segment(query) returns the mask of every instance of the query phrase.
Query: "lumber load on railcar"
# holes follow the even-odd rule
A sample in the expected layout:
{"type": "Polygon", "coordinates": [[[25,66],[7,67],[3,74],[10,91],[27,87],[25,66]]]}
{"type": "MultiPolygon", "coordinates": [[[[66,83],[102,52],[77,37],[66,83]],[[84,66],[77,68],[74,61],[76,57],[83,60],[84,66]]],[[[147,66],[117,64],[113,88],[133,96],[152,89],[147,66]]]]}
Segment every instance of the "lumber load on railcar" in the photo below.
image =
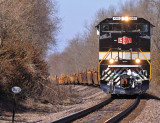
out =
{"type": "Polygon", "coordinates": [[[90,69],[87,73],[87,75],[88,85],[92,85],[93,83],[92,71],[90,69]]]}
{"type": "Polygon", "coordinates": [[[82,73],[78,73],[78,80],[81,85],[83,81],[82,73]]]}
{"type": "Polygon", "coordinates": [[[69,84],[73,84],[75,81],[75,74],[72,75],[71,74],[69,78],[70,82],[69,84]]]}
{"type": "Polygon", "coordinates": [[[58,76],[58,83],[61,84],[65,84],[65,76],[66,76],[63,72],[60,76],[59,78],[58,76]]]}
{"type": "Polygon", "coordinates": [[[83,77],[82,75],[83,79],[83,84],[87,84],[88,83],[87,78],[87,72],[83,72],[83,77]]]}
{"type": "Polygon", "coordinates": [[[78,84],[78,73],[76,74],[74,74],[74,80],[75,84],[78,84]]]}
{"type": "Polygon", "coordinates": [[[96,71],[94,71],[92,72],[93,80],[94,85],[99,85],[98,76],[98,72],[96,71]]]}

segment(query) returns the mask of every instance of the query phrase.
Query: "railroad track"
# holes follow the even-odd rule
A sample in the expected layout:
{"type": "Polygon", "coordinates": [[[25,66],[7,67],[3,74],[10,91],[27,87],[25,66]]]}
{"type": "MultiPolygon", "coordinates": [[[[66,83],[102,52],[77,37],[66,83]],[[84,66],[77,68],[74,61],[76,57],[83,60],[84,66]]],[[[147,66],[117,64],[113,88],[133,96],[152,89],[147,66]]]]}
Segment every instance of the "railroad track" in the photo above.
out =
{"type": "Polygon", "coordinates": [[[136,108],[140,101],[140,97],[138,95],[137,97],[133,103],[128,107],[124,110],[114,116],[109,119],[104,122],[106,123],[116,123],[123,119],[124,118],[131,112],[136,108]]]}
{"type": "MultiPolygon", "coordinates": [[[[114,99],[110,98],[106,100],[105,101],[90,108],[83,110],[80,111],[67,116],[61,118],[50,122],[51,123],[69,123],[81,118],[93,112],[98,109],[99,109],[112,102],[113,100],[114,99]]],[[[128,115],[132,110],[136,108],[140,101],[140,97],[138,95],[134,102],[130,105],[124,110],[114,116],[109,119],[104,122],[106,123],[114,123],[118,122],[128,115]]]]}
{"type": "Polygon", "coordinates": [[[105,101],[94,106],[90,108],[86,109],[80,111],[67,116],[61,118],[50,122],[51,123],[69,123],[83,117],[87,115],[92,112],[93,112],[98,109],[99,109],[113,101],[113,100],[114,99],[110,98],[106,100],[105,101]]]}

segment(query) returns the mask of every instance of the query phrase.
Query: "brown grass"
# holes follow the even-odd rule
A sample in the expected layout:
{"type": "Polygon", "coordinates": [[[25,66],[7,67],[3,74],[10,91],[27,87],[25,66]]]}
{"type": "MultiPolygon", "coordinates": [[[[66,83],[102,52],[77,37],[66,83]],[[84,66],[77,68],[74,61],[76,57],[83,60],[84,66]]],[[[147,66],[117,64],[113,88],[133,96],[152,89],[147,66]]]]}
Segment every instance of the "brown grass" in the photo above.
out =
{"type": "Polygon", "coordinates": [[[150,90],[149,91],[153,94],[157,96],[160,95],[160,54],[158,53],[153,53],[152,56],[152,62],[151,60],[152,68],[152,78],[150,84],[150,90]]]}
{"type": "Polygon", "coordinates": [[[56,81],[52,81],[46,85],[45,88],[42,93],[42,97],[43,101],[49,102],[53,104],[69,104],[73,102],[75,97],[77,96],[77,93],[70,87],[73,85],[58,85],[56,81]],[[46,95],[48,96],[45,96],[46,95]]]}

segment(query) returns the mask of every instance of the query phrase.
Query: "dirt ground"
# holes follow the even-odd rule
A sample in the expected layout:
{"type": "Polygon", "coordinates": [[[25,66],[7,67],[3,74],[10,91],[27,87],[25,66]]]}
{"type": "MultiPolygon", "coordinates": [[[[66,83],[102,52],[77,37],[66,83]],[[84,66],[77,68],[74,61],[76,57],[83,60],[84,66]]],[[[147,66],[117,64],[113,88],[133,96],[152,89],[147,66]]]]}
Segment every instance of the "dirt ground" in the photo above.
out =
{"type": "MultiPolygon", "coordinates": [[[[76,85],[71,85],[72,91],[73,91],[77,93],[77,97],[73,97],[74,99],[69,98],[63,101],[63,103],[57,104],[55,104],[36,102],[31,99],[26,100],[25,104],[21,104],[17,105],[17,109],[16,113],[15,118],[16,123],[46,123],[68,115],[73,113],[77,111],[79,111],[97,104],[108,98],[109,98],[110,95],[106,95],[100,88],[90,86],[76,85]]],[[[147,92],[147,96],[143,99],[141,101],[139,105],[135,111],[130,114],[127,118],[123,119],[122,123],[123,122],[127,122],[125,123],[132,122],[159,122],[160,120],[160,113],[159,109],[160,103],[160,98],[157,96],[153,96],[154,94],[150,91],[147,92]]],[[[12,109],[13,105],[12,102],[7,102],[4,100],[0,100],[0,123],[4,123],[11,122],[12,118],[12,109]]],[[[64,86],[66,85],[61,85],[64,86]]]]}
{"type": "MultiPolygon", "coordinates": [[[[106,95],[100,88],[88,86],[78,85],[74,86],[74,85],[70,88],[72,88],[74,92],[75,90],[78,95],[75,99],[76,101],[69,99],[64,100],[63,104],[59,104],[53,105],[49,103],[45,104],[40,102],[35,102],[31,99],[26,100],[26,106],[25,104],[17,105],[17,109],[15,117],[15,121],[18,122],[27,122],[31,123],[40,122],[49,122],[57,119],[58,118],[62,117],[83,109],[88,108],[88,106],[92,106],[97,104],[100,102],[101,102],[109,97],[109,95],[106,95]]],[[[0,122],[2,123],[11,122],[12,118],[12,109],[13,105],[12,102],[4,103],[1,99],[0,104],[1,111],[0,114],[0,122]],[[1,108],[4,107],[6,108],[1,108]]]]}

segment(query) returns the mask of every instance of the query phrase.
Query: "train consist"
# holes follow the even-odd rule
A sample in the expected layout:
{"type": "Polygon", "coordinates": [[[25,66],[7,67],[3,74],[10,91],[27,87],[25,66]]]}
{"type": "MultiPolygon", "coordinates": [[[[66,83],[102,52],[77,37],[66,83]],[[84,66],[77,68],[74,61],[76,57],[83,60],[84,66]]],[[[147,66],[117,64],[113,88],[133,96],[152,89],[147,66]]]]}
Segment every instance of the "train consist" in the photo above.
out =
{"type": "Polygon", "coordinates": [[[87,72],[83,72],[75,74],[69,76],[61,75],[58,79],[59,84],[82,84],[95,85],[99,85],[100,87],[105,93],[113,95],[120,94],[125,94],[130,95],[142,93],[146,92],[147,89],[149,89],[149,82],[151,79],[151,60],[150,55],[151,37],[153,33],[153,25],[148,21],[143,18],[133,17],[121,17],[115,16],[117,17],[107,18],[102,21],[96,26],[97,30],[97,35],[99,35],[99,63],[97,71],[91,70],[87,72]]]}
{"type": "Polygon", "coordinates": [[[89,69],[91,70],[84,72],[80,72],[69,75],[66,75],[62,73],[60,77],[57,78],[58,85],[59,84],[81,84],[90,85],[99,86],[100,84],[98,80],[98,72],[93,69],[89,69]]]}
{"type": "Polygon", "coordinates": [[[111,18],[107,18],[99,23],[96,27],[97,29],[97,33],[99,36],[99,76],[100,86],[103,91],[108,94],[130,94],[128,95],[143,93],[149,88],[149,81],[151,78],[151,69],[150,48],[152,31],[154,26],[148,21],[143,18],[133,17],[113,17],[111,18]]]}

